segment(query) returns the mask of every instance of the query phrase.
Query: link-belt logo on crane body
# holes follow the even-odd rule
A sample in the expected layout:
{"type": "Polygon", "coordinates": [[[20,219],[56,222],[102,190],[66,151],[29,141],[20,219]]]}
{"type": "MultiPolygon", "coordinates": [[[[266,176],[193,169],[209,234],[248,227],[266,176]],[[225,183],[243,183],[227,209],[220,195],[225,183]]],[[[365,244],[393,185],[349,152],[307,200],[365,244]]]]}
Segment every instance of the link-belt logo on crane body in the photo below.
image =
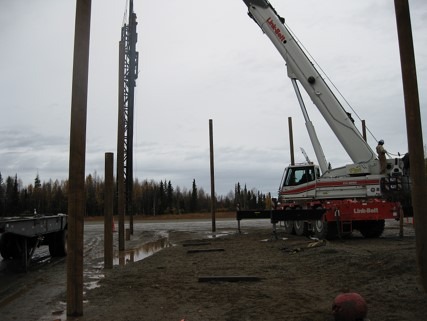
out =
{"type": "Polygon", "coordinates": [[[285,35],[283,35],[281,31],[276,25],[273,21],[271,17],[270,16],[267,20],[267,23],[274,32],[279,40],[283,42],[284,43],[286,43],[285,35]]]}
{"type": "Polygon", "coordinates": [[[353,210],[354,214],[377,214],[379,213],[379,209],[377,208],[366,208],[358,209],[356,208],[353,210]]]}

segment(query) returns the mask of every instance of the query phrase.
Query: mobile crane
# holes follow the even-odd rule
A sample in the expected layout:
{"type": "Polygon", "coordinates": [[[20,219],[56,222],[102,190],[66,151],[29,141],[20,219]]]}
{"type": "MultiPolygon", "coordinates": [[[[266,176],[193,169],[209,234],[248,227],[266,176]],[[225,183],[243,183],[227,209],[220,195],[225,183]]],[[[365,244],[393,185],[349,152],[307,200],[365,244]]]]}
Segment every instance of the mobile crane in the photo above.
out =
{"type": "Polygon", "coordinates": [[[400,212],[409,199],[409,178],[402,159],[387,159],[387,174],[380,174],[380,165],[375,153],[364,139],[356,127],[350,113],[346,111],[309,58],[285,24],[284,20],[267,0],[243,0],[248,8],[248,14],[268,37],[286,62],[288,75],[294,88],[319,165],[308,162],[304,164],[291,165],[285,170],[279,191],[278,205],[271,215],[272,223],[283,220],[285,232],[301,235],[312,233],[319,238],[330,238],[351,233],[353,229],[359,230],[364,237],[379,237],[383,232],[386,219],[399,219],[400,212]],[[308,115],[297,83],[300,83],[332,130],[353,162],[344,166],[332,169],[327,162],[313,125],[308,115]],[[313,215],[314,210],[322,210],[323,215],[313,215]]]}

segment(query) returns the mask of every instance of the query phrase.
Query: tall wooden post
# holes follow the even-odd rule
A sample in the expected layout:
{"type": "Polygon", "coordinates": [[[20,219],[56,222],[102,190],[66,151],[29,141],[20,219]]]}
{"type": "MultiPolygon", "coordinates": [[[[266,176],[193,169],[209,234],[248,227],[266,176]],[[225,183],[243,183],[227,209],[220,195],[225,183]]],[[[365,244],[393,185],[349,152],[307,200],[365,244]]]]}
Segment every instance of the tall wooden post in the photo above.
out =
{"type": "Polygon", "coordinates": [[[114,153],[105,153],[105,177],[104,200],[104,269],[113,269],[113,206],[114,188],[113,171],[114,159],[113,161],[114,153]]]}
{"type": "Polygon", "coordinates": [[[427,204],[427,191],[423,141],[418,90],[415,61],[409,7],[408,0],[394,0],[395,5],[401,64],[405,106],[407,132],[408,140],[410,167],[410,172],[412,184],[412,204],[414,213],[416,237],[417,261],[424,290],[427,291],[427,218],[425,211],[427,204]]]}
{"type": "Polygon", "coordinates": [[[209,126],[210,148],[210,167],[211,189],[211,205],[212,227],[212,232],[216,232],[216,202],[215,187],[214,166],[214,157],[213,136],[213,123],[211,118],[209,121],[209,126]]]}
{"type": "Polygon", "coordinates": [[[83,239],[85,204],[85,169],[87,104],[88,73],[90,30],[91,0],[77,0],[76,9],[72,88],[70,139],[69,170],[68,213],[68,239],[67,276],[67,316],[79,316],[83,315],[83,239]]]}

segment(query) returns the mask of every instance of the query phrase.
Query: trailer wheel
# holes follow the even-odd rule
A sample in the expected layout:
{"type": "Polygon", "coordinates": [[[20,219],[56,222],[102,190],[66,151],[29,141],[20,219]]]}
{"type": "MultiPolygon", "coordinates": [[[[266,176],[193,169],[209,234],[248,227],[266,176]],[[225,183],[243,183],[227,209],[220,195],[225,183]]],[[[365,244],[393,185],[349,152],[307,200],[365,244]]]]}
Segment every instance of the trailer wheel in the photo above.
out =
{"type": "Polygon", "coordinates": [[[56,257],[62,257],[67,255],[67,229],[60,231],[53,234],[49,242],[49,251],[51,256],[56,257]]]}
{"type": "Polygon", "coordinates": [[[381,236],[384,230],[385,225],[385,221],[383,220],[380,220],[376,221],[361,221],[357,226],[357,228],[360,232],[365,238],[377,238],[381,236]]]}
{"type": "Polygon", "coordinates": [[[5,259],[19,258],[20,254],[19,247],[17,243],[17,239],[14,235],[6,233],[1,235],[0,242],[0,252],[1,256],[5,259]]]}

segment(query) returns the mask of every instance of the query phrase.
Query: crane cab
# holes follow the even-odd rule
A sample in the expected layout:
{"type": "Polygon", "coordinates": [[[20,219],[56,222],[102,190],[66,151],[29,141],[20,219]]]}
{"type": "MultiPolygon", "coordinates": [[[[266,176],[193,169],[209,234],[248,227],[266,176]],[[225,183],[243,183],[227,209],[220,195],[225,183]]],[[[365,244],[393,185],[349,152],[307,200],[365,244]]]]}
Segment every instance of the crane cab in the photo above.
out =
{"type": "Polygon", "coordinates": [[[316,192],[316,183],[320,176],[320,167],[311,163],[291,165],[285,169],[279,192],[279,199],[281,203],[294,203],[298,200],[301,201],[303,200],[314,199],[316,192]]]}
{"type": "Polygon", "coordinates": [[[313,181],[320,177],[320,171],[319,166],[312,164],[301,164],[299,165],[292,165],[288,167],[285,171],[284,178],[280,187],[295,186],[299,185],[313,181]]]}

